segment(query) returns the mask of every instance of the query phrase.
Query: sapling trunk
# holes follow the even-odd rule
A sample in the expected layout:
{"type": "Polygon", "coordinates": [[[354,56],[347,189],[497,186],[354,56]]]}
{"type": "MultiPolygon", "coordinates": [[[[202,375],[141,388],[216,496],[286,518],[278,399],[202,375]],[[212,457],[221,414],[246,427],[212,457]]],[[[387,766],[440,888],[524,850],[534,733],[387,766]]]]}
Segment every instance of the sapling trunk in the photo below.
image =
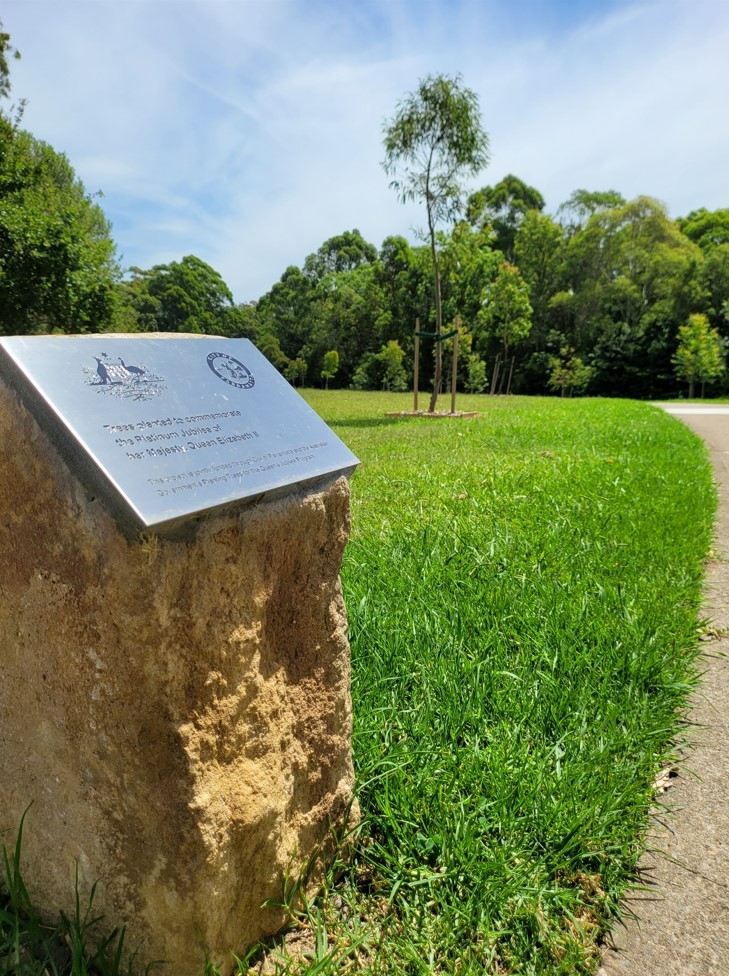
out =
{"type": "Polygon", "coordinates": [[[432,392],[429,407],[429,412],[434,412],[441,387],[442,379],[442,351],[440,337],[442,333],[442,312],[441,283],[438,253],[436,245],[434,225],[430,207],[428,207],[428,219],[432,258],[433,260],[436,320],[435,357],[435,371],[432,392]]]}

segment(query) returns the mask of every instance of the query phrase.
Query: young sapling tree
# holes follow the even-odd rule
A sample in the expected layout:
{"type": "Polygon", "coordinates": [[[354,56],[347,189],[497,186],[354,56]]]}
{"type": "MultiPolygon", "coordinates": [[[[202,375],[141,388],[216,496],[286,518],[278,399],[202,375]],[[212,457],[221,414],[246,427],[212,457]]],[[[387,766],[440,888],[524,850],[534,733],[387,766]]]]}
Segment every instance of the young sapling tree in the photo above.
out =
{"type": "Polygon", "coordinates": [[[442,354],[440,338],[442,327],[441,275],[435,229],[439,223],[454,219],[461,211],[465,177],[476,175],[488,163],[488,134],[483,130],[477,95],[463,85],[461,76],[451,77],[439,73],[421,80],[416,91],[408,94],[398,105],[394,116],[384,124],[385,172],[392,177],[390,185],[398,194],[402,202],[421,201],[425,203],[434,277],[436,358],[433,388],[429,409],[434,412],[442,380],[442,354]]]}

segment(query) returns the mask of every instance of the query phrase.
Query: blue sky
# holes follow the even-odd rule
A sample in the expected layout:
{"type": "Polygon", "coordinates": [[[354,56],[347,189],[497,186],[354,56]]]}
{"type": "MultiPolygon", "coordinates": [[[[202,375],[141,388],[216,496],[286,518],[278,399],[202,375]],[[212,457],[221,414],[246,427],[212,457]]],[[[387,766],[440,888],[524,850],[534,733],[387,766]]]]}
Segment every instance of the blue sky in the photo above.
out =
{"type": "Polygon", "coordinates": [[[551,213],[576,189],[617,190],[629,198],[645,192],[664,201],[674,217],[704,205],[710,209],[729,206],[729,0],[338,0],[3,0],[0,16],[23,58],[12,65],[13,99],[28,98],[24,126],[67,156],[89,191],[101,190],[123,265],[146,267],[194,253],[220,271],[239,302],[259,298],[290,264],[299,264],[328,237],[356,226],[377,247],[389,233],[410,236],[424,222],[420,207],[399,204],[381,167],[383,119],[393,114],[397,101],[429,73],[461,73],[465,84],[477,92],[491,147],[491,163],[472,188],[495,183],[510,171],[540,189],[551,213]]]}

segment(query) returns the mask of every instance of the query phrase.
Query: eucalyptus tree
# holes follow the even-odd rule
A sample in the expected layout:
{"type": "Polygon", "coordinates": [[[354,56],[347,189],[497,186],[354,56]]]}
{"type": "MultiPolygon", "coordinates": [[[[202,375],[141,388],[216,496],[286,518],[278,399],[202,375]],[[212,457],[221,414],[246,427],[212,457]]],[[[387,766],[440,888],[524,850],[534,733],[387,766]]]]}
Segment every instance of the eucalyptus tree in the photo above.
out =
{"type": "Polygon", "coordinates": [[[571,198],[572,213],[577,215],[564,246],[564,274],[560,290],[548,302],[550,326],[561,333],[560,345],[570,345],[596,369],[590,384],[594,393],[630,396],[666,396],[672,391],[674,382],[671,356],[675,346],[676,323],[685,321],[690,313],[704,308],[706,300],[698,274],[703,258],[700,248],[684,235],[660,202],[645,196],[611,206],[615,193],[589,194],[579,191],[571,198]]]}
{"type": "Polygon", "coordinates": [[[373,264],[377,258],[377,251],[375,247],[364,239],[357,228],[347,231],[326,240],[315,253],[311,254],[305,259],[304,272],[316,282],[328,274],[350,271],[364,264],[373,264]]]}
{"type": "Polygon", "coordinates": [[[288,359],[307,358],[304,351],[314,326],[314,306],[316,291],[315,282],[297,266],[291,264],[282,274],[279,281],[274,284],[269,291],[260,298],[257,305],[257,313],[267,329],[279,339],[283,352],[288,359]]]}
{"type": "Polygon", "coordinates": [[[337,350],[329,350],[324,354],[320,373],[321,377],[325,382],[325,389],[328,389],[328,381],[334,378],[339,369],[339,354],[337,350]]]}
{"type": "Polygon", "coordinates": [[[312,307],[311,326],[302,354],[316,374],[327,352],[336,349],[339,355],[340,365],[338,384],[348,385],[357,365],[366,352],[375,352],[381,345],[383,332],[389,322],[386,296],[379,282],[379,268],[375,265],[364,263],[347,270],[327,275],[318,283],[312,307]]]}
{"type": "Polygon", "coordinates": [[[495,280],[484,289],[483,305],[479,315],[479,322],[488,334],[499,340],[501,344],[504,360],[508,360],[511,348],[527,337],[531,329],[532,319],[532,309],[529,299],[529,288],[521,276],[517,267],[504,260],[499,266],[495,280]]]}
{"type": "Polygon", "coordinates": [[[295,386],[299,386],[305,381],[308,369],[307,361],[299,357],[289,361],[283,370],[283,374],[290,383],[295,386]]]}
{"type": "Polygon", "coordinates": [[[400,236],[391,236],[386,238],[381,247],[377,264],[379,282],[389,314],[388,320],[383,322],[382,338],[386,341],[395,340],[408,352],[412,351],[414,323],[419,316],[422,321],[427,321],[427,307],[431,302],[429,290],[425,308],[421,306],[420,297],[425,290],[423,284],[422,263],[418,262],[417,252],[406,239],[400,236]]]}
{"type": "Polygon", "coordinates": [[[544,198],[539,191],[511,173],[493,187],[489,186],[477,191],[469,197],[467,208],[467,217],[470,223],[477,227],[483,227],[490,224],[493,230],[495,247],[500,250],[508,261],[514,261],[514,246],[517,233],[527,213],[534,211],[542,212],[545,205],[544,198]]]}
{"type": "Polygon", "coordinates": [[[530,300],[533,310],[533,331],[530,338],[537,350],[543,350],[549,324],[549,303],[553,296],[560,290],[565,271],[564,266],[564,239],[562,227],[549,217],[531,209],[524,217],[519,227],[514,244],[515,262],[529,287],[530,300]]]}
{"type": "Polygon", "coordinates": [[[385,122],[383,128],[385,155],[383,166],[402,202],[421,201],[425,204],[434,277],[436,362],[433,389],[429,409],[434,412],[442,379],[442,354],[440,339],[443,323],[440,268],[436,232],[438,224],[454,219],[461,211],[465,177],[476,175],[488,163],[488,134],[483,130],[477,95],[462,84],[462,78],[439,74],[421,79],[417,88],[400,102],[393,117],[385,122]]]}
{"type": "Polygon", "coordinates": [[[460,221],[453,229],[451,234],[442,241],[441,261],[444,317],[449,322],[454,322],[457,315],[471,330],[475,325],[481,308],[484,288],[495,279],[500,263],[504,260],[501,252],[494,250],[488,230],[475,230],[465,221],[460,221]]]}
{"type": "Polygon", "coordinates": [[[694,387],[697,382],[701,383],[701,396],[703,397],[705,384],[718,378],[725,371],[723,342],[716,329],[712,329],[706,316],[698,313],[689,315],[688,322],[678,328],[678,346],[672,360],[677,376],[685,380],[689,385],[688,393],[689,399],[694,397],[694,387]]]}
{"type": "Polygon", "coordinates": [[[699,265],[698,278],[705,297],[704,304],[696,303],[696,310],[701,306],[701,310],[706,312],[712,326],[717,327],[724,336],[729,330],[729,321],[724,313],[724,309],[729,298],[729,208],[709,211],[703,207],[679,219],[677,223],[683,233],[701,249],[704,259],[699,265]]]}
{"type": "Polygon", "coordinates": [[[549,356],[549,375],[547,381],[548,388],[560,392],[561,397],[567,395],[571,396],[573,392],[582,393],[588,385],[594,371],[592,367],[584,363],[571,347],[563,346],[560,350],[558,356],[549,356]]]}
{"type": "Polygon", "coordinates": [[[270,332],[263,332],[256,337],[256,345],[258,349],[275,368],[283,372],[288,365],[289,361],[283,352],[278,338],[270,332]]]}
{"type": "Polygon", "coordinates": [[[716,247],[729,245],[729,208],[720,209],[713,211],[709,211],[704,207],[690,213],[684,218],[680,218],[677,222],[683,233],[701,247],[702,251],[707,253],[716,247]]]}
{"type": "Polygon", "coordinates": [[[245,329],[246,317],[234,303],[232,294],[219,273],[195,255],[187,255],[178,262],[157,265],[147,271],[133,267],[131,280],[122,283],[119,290],[119,303],[136,316],[138,331],[185,332],[212,334],[233,337],[241,335],[245,329]]]}
{"type": "Polygon", "coordinates": [[[711,248],[706,254],[699,266],[698,277],[705,299],[704,308],[712,325],[718,328],[723,335],[729,334],[729,319],[725,313],[729,305],[729,243],[721,243],[711,248]]]}
{"type": "Polygon", "coordinates": [[[623,206],[626,202],[625,198],[615,190],[603,191],[588,191],[584,189],[578,189],[572,193],[569,199],[558,207],[557,214],[566,231],[571,234],[585,227],[588,220],[603,211],[608,211],[623,206]]]}

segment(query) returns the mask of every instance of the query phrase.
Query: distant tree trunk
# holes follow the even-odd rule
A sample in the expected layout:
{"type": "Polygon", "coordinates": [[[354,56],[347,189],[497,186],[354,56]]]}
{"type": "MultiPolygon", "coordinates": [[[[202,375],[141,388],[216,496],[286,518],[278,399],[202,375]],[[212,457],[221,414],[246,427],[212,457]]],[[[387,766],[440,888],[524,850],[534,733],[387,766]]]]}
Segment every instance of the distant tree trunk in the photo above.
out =
{"type": "Polygon", "coordinates": [[[513,375],[514,363],[514,356],[512,355],[507,386],[507,392],[506,390],[507,395],[510,395],[512,379],[513,375]]]}
{"type": "Polygon", "coordinates": [[[496,357],[492,378],[492,382],[490,390],[490,395],[495,395],[499,374],[501,358],[500,352],[496,357]]]}

